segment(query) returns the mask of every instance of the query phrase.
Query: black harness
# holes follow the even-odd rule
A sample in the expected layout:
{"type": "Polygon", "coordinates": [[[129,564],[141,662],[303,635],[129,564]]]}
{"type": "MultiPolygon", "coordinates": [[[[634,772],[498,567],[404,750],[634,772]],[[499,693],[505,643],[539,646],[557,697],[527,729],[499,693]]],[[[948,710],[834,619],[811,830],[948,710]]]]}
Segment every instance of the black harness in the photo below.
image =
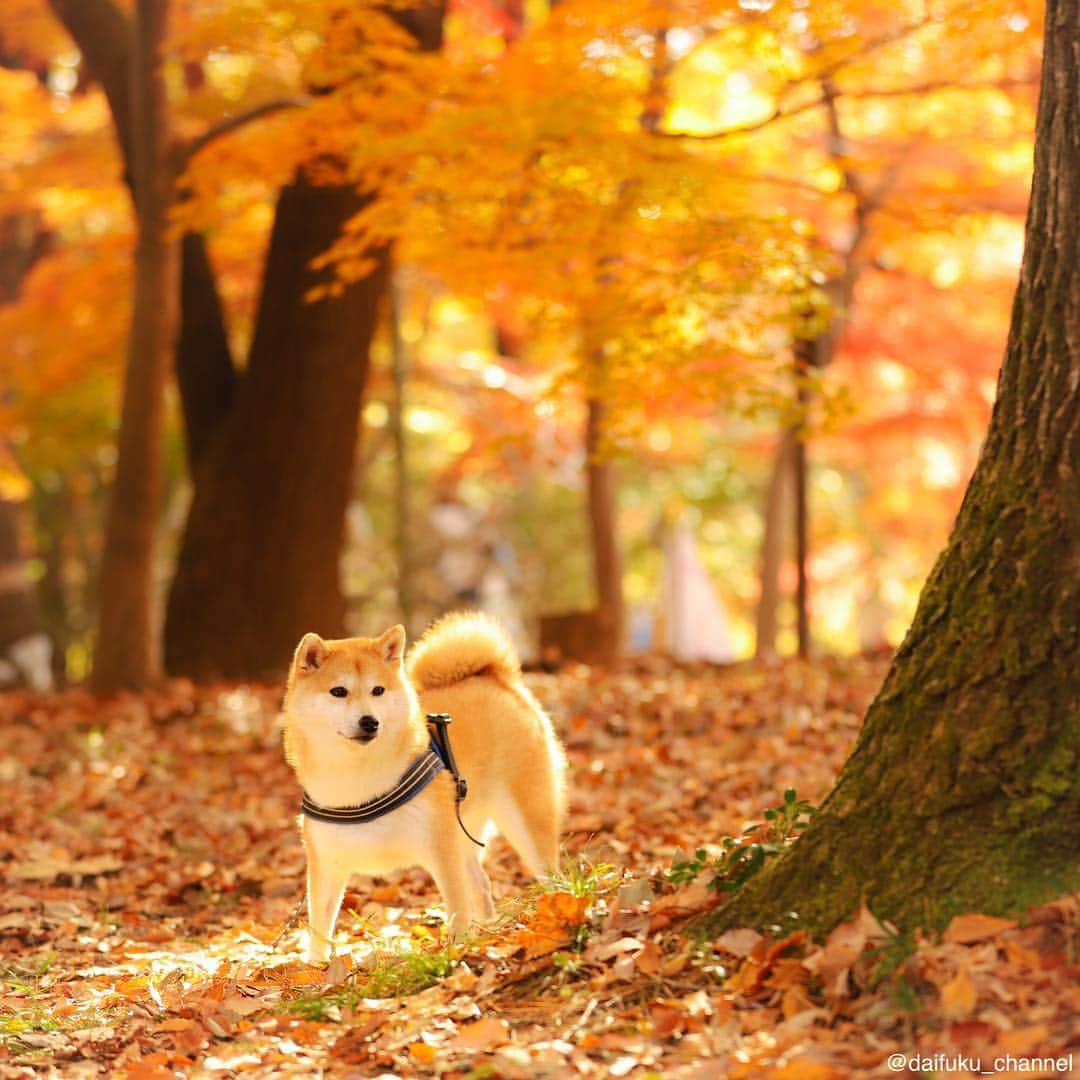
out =
{"type": "Polygon", "coordinates": [[[301,811],[304,815],[315,820],[337,824],[352,824],[373,821],[401,807],[426,788],[438,773],[445,769],[451,774],[455,787],[455,810],[458,822],[466,836],[480,847],[485,845],[469,833],[461,820],[460,807],[468,792],[467,781],[458,771],[450,743],[447,727],[451,719],[449,714],[426,714],[430,732],[429,748],[413,761],[393,788],[377,797],[359,804],[341,807],[327,807],[315,802],[305,791],[302,796],[301,811]]]}

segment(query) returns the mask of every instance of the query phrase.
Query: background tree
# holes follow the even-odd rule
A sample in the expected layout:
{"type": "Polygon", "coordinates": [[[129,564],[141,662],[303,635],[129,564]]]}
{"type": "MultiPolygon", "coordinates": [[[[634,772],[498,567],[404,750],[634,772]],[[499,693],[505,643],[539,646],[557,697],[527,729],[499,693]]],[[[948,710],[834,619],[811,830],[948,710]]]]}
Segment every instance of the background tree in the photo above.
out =
{"type": "Polygon", "coordinates": [[[997,397],[986,441],[947,547],[925,586],[916,617],[836,785],[802,840],[717,914],[714,926],[778,923],[791,911],[816,932],[832,927],[866,898],[875,914],[906,926],[938,926],[957,911],[1015,912],[1075,885],[1080,855],[1080,788],[1076,766],[1080,753],[1080,477],[1080,238],[1072,224],[1080,214],[1080,75],[1074,45],[1080,38],[1080,8],[1066,0],[1049,0],[1033,180],[1023,264],[997,397]]]}
{"type": "MultiPolygon", "coordinates": [[[[606,409],[601,462],[620,477],[616,522],[630,625],[638,647],[660,570],[655,544],[657,506],[682,505],[732,616],[737,653],[750,649],[758,502],[774,430],[789,422],[791,304],[835,275],[852,217],[842,169],[855,169],[869,191],[899,152],[906,166],[866,248],[854,316],[832,368],[813,384],[811,493],[815,630],[825,648],[856,648],[866,620],[868,640],[899,639],[932,552],[945,532],[990,405],[995,352],[1007,329],[996,297],[1019,265],[1021,229],[1007,221],[1027,180],[1030,121],[1022,79],[1031,69],[1030,0],[950,6],[948,20],[925,20],[918,6],[846,5],[747,12],[721,3],[666,6],[664,56],[657,53],[657,12],[647,4],[561,3],[551,19],[534,4],[525,20],[478,2],[455,7],[446,50],[420,64],[391,20],[308,0],[288,0],[274,9],[188,0],[176,7],[168,71],[176,131],[188,151],[179,221],[186,228],[178,373],[186,432],[170,416],[158,588],[165,583],[187,500],[183,450],[194,468],[238,400],[257,323],[260,279],[278,191],[289,186],[299,164],[335,154],[348,162],[350,182],[379,188],[381,199],[364,210],[370,238],[397,242],[411,375],[403,421],[411,452],[417,620],[454,601],[439,578],[430,509],[451,487],[477,523],[485,560],[497,549],[525,626],[541,611],[580,609],[594,600],[585,517],[584,399],[591,396],[606,409]],[[832,72],[846,148],[837,162],[826,139],[820,79],[832,72]],[[859,410],[829,432],[819,423],[832,391],[849,387],[859,410]],[[493,351],[491,322],[516,322],[520,348],[493,351]],[[603,351],[602,375],[588,373],[586,337],[603,351]],[[861,598],[880,589],[876,639],[861,598]],[[264,112],[287,98],[304,107],[264,112]]],[[[0,150],[13,166],[0,190],[3,213],[36,214],[55,241],[33,267],[19,301],[0,310],[0,364],[10,391],[0,402],[11,444],[33,485],[45,610],[74,680],[85,671],[95,604],[101,505],[113,472],[112,410],[129,306],[130,206],[98,81],[111,70],[84,34],[79,58],[41,0],[19,0],[0,37],[0,92],[6,115],[0,150]]],[[[386,467],[387,337],[376,337],[362,490],[352,486],[344,567],[351,627],[397,617],[388,513],[381,504],[386,467]]],[[[794,588],[790,558],[780,563],[785,591],[794,588]]],[[[106,0],[67,0],[90,13],[106,0]]]]}
{"type": "MultiPolygon", "coordinates": [[[[244,376],[234,388],[221,386],[222,364],[207,365],[190,379],[189,416],[199,416],[204,448],[193,466],[194,495],[181,543],[166,614],[166,662],[171,672],[205,678],[214,676],[249,677],[276,671],[299,635],[313,627],[330,636],[345,633],[345,607],[339,565],[370,346],[387,277],[387,249],[381,245],[366,252],[364,273],[342,288],[325,288],[333,275],[310,267],[370,199],[347,180],[335,155],[326,152],[280,193],[268,250],[254,335],[244,376]],[[196,398],[217,411],[214,417],[195,405],[196,398]]],[[[443,9],[433,6],[398,13],[398,34],[425,51],[439,48],[443,9]]],[[[370,32],[362,19],[338,17],[332,32],[363,58],[370,32]]],[[[325,70],[320,75],[332,87],[348,78],[361,80],[371,72],[325,70]]],[[[359,92],[375,96],[375,88],[360,83],[359,92]]]]}
{"type": "Polygon", "coordinates": [[[165,394],[174,341],[178,303],[179,255],[176,242],[166,235],[173,183],[169,110],[163,70],[168,5],[160,0],[138,0],[132,30],[131,71],[132,188],[137,220],[134,293],[128,362],[125,373],[116,472],[106,524],[101,593],[101,610],[93,680],[98,691],[144,687],[158,677],[160,632],[153,603],[156,512],[161,500],[165,394]]]}

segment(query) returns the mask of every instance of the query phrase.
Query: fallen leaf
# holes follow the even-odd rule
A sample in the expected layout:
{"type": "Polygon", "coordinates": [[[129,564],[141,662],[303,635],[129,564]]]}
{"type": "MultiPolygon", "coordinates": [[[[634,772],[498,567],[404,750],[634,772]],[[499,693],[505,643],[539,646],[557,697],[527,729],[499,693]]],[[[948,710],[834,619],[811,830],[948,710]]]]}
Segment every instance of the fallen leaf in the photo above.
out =
{"type": "Polygon", "coordinates": [[[962,1020],[971,1016],[975,1009],[978,997],[976,988],[967,967],[961,966],[954,977],[943,985],[940,990],[943,1013],[948,1020],[962,1020]]]}
{"type": "Polygon", "coordinates": [[[456,1051],[486,1051],[509,1042],[509,1026],[505,1020],[491,1016],[487,1016],[460,1028],[458,1033],[447,1045],[448,1049],[456,1051]]]}
{"type": "Polygon", "coordinates": [[[415,1042],[409,1045],[408,1051],[411,1058],[420,1064],[429,1065],[433,1062],[438,1052],[436,1048],[424,1042],[415,1042]]]}
{"type": "Polygon", "coordinates": [[[954,917],[945,931],[943,940],[950,943],[967,944],[988,939],[1017,926],[1017,921],[983,914],[973,913],[954,917]]]}
{"type": "Polygon", "coordinates": [[[714,945],[726,952],[741,958],[749,955],[762,939],[762,935],[751,928],[736,928],[725,932],[717,937],[714,941],[714,945]]]}

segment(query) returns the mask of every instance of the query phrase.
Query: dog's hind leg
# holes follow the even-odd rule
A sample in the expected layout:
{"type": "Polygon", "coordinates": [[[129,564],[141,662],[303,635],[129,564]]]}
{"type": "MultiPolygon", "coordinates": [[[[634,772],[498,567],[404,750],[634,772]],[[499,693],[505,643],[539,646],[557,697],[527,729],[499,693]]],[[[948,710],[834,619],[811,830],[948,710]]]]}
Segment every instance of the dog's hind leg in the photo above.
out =
{"type": "Polygon", "coordinates": [[[559,856],[560,812],[552,799],[519,799],[507,791],[500,802],[496,819],[500,832],[517,852],[530,875],[537,878],[552,873],[558,868],[559,856]]]}
{"type": "Polygon", "coordinates": [[[487,905],[491,904],[490,889],[486,889],[486,901],[478,886],[480,877],[487,883],[486,875],[471,851],[464,850],[460,842],[452,842],[441,847],[428,867],[442,896],[446,911],[448,932],[453,939],[462,937],[472,922],[487,915],[487,905]]]}

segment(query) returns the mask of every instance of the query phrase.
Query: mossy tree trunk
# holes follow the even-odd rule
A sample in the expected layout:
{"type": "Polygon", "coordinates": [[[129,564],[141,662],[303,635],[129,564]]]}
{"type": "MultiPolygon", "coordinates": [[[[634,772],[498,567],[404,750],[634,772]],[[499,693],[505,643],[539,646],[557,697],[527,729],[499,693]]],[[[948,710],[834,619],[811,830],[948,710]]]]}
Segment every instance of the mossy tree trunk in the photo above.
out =
{"type": "Polygon", "coordinates": [[[987,439],[948,544],[925,586],[915,619],[835,787],[804,837],[710,919],[709,928],[780,923],[793,911],[812,930],[821,933],[851,913],[865,897],[874,913],[904,926],[936,926],[961,909],[1009,914],[1076,885],[1080,858],[1080,228],[1080,6],[1073,0],[1049,0],[1044,66],[1026,244],[1010,335],[987,439]]]}

